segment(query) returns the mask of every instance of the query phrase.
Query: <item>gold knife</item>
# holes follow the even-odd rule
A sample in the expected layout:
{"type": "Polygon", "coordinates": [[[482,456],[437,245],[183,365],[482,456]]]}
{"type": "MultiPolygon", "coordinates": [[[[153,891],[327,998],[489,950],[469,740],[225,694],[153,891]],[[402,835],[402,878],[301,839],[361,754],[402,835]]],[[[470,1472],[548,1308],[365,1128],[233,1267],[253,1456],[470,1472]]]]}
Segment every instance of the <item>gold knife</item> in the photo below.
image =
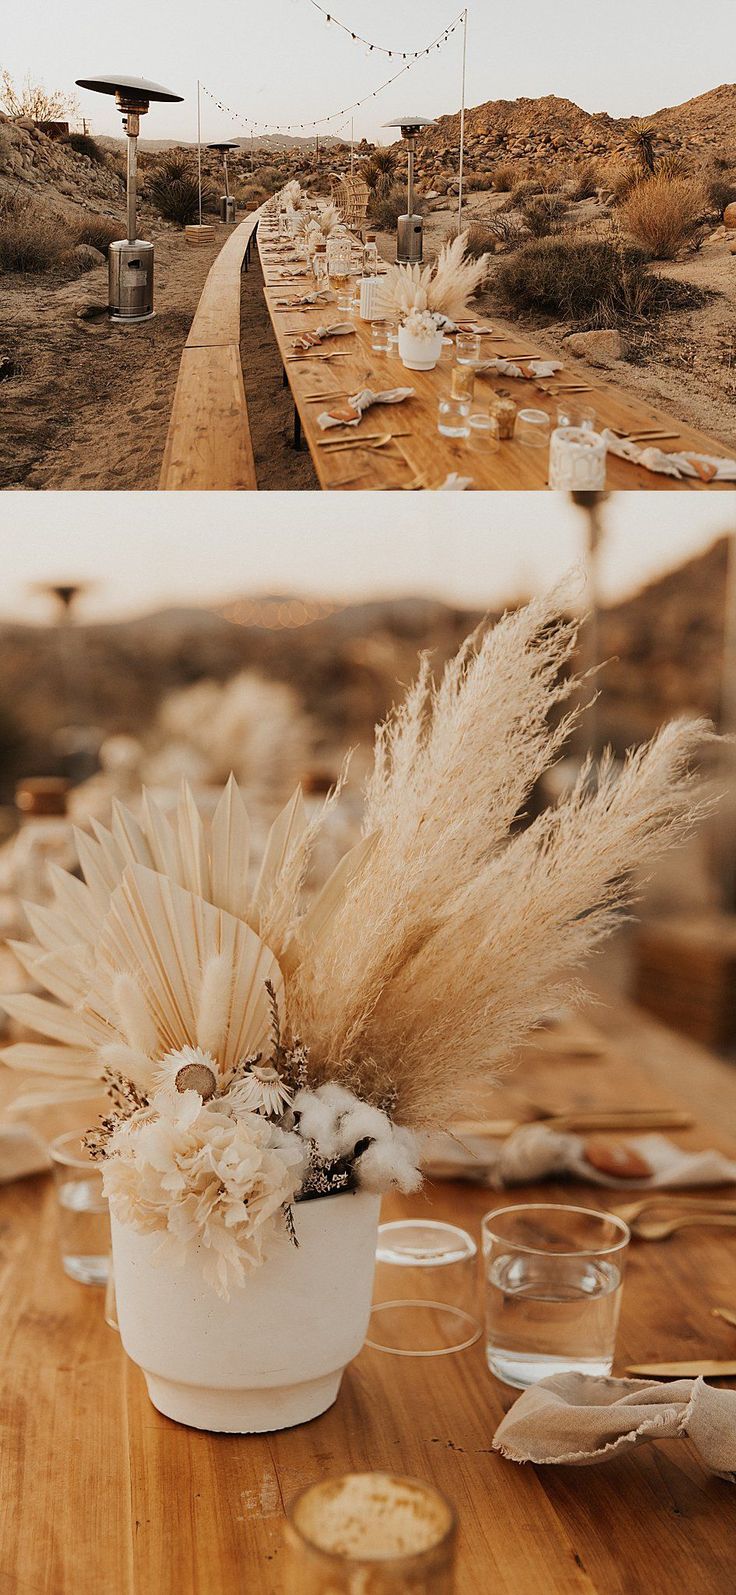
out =
{"type": "Polygon", "coordinates": [[[736,1361],[704,1360],[700,1361],[689,1360],[682,1362],[675,1362],[659,1364],[629,1365],[625,1371],[632,1375],[659,1377],[712,1377],[717,1378],[736,1377],[736,1361]]]}

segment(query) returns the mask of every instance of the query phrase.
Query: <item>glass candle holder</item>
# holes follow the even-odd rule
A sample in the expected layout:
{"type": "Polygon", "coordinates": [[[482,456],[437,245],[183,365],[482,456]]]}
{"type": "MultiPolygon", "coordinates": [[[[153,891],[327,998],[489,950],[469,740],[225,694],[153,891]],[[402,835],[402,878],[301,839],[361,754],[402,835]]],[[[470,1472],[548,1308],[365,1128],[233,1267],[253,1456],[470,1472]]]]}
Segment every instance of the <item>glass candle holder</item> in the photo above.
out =
{"type": "Polygon", "coordinates": [[[498,451],[500,445],[498,421],[494,416],[486,413],[470,413],[468,420],[469,430],[468,446],[471,451],[480,455],[489,455],[498,451]]]}
{"type": "Polygon", "coordinates": [[[439,1221],[407,1220],[379,1225],[373,1304],[366,1343],[374,1349],[405,1356],[436,1356],[465,1349],[478,1339],[482,1330],[477,1309],[477,1248],[474,1239],[462,1228],[439,1221]]]}
{"type": "Polygon", "coordinates": [[[284,1589],[289,1595],[405,1595],[451,1595],[454,1582],[456,1523],[453,1507],[439,1492],[421,1481],[379,1472],[348,1474],[307,1487],[289,1506],[284,1531],[285,1548],[284,1589]]]}
{"type": "Polygon", "coordinates": [[[481,356],[481,342],[479,334],[465,332],[458,332],[455,345],[457,365],[473,365],[479,363],[481,356]]]}
{"type": "Polygon", "coordinates": [[[573,1371],[601,1377],[611,1374],[620,1306],[624,1265],[630,1234],[624,1221],[609,1213],[560,1204],[522,1204],[489,1212],[482,1221],[486,1303],[486,1355],[489,1368],[502,1382],[522,1389],[556,1373],[573,1371]]]}
{"type": "Polygon", "coordinates": [[[587,429],[558,427],[551,434],[549,456],[549,487],[558,490],[602,490],[606,485],[606,443],[600,435],[587,429]]]}
{"type": "Polygon", "coordinates": [[[93,1161],[83,1145],[79,1131],[61,1135],[50,1144],[49,1151],[53,1166],[59,1215],[59,1237],[62,1265],[68,1276],[81,1284],[104,1285],[108,1277],[111,1244],[108,1205],[102,1189],[102,1174],[99,1164],[93,1161]]]}
{"type": "Polygon", "coordinates": [[[457,398],[451,394],[440,398],[438,406],[438,432],[443,436],[450,438],[461,438],[466,439],[469,435],[468,419],[470,411],[470,400],[457,398]]]}
{"type": "Polygon", "coordinates": [[[371,349],[376,352],[389,353],[392,347],[392,326],[390,320],[377,320],[371,321],[371,349]]]}
{"type": "Polygon", "coordinates": [[[596,413],[592,407],[572,403],[568,404],[562,400],[557,404],[556,415],[556,423],[558,428],[572,427],[592,431],[596,431],[596,413]]]}
{"type": "Polygon", "coordinates": [[[469,365],[457,366],[453,369],[451,377],[451,397],[469,402],[473,400],[475,385],[475,372],[473,367],[469,365]]]}
{"type": "Polygon", "coordinates": [[[496,394],[490,402],[490,412],[497,421],[500,441],[507,441],[513,439],[517,410],[517,406],[511,398],[503,394],[496,394]]]}
{"type": "Polygon", "coordinates": [[[549,443],[551,425],[549,417],[545,411],[530,408],[519,410],[515,422],[514,437],[517,442],[527,447],[546,448],[549,443]]]}

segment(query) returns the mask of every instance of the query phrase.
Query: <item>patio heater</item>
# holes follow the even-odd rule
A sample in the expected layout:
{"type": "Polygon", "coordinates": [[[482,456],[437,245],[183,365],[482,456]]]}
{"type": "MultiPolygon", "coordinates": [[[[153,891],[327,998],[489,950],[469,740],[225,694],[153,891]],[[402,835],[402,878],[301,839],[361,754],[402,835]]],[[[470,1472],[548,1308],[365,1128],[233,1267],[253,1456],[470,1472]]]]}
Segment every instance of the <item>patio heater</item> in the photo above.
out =
{"type": "Polygon", "coordinates": [[[221,153],[223,158],[224,178],[224,192],[220,198],[220,219],[222,223],[229,224],[234,223],[236,218],[235,203],[235,198],[229,194],[227,155],[229,150],[236,150],[240,147],[235,141],[209,143],[208,148],[221,153]]]}
{"type": "Polygon", "coordinates": [[[397,226],[397,243],[396,258],[399,263],[421,263],[423,259],[423,218],[414,213],[414,169],[417,138],[422,129],[436,125],[432,120],[417,115],[398,118],[385,124],[386,127],[399,128],[408,146],[408,168],[407,213],[398,217],[397,226]]]}
{"type": "Polygon", "coordinates": [[[127,138],[127,239],[110,244],[108,259],[109,275],[109,305],[111,321],[122,323],[134,323],[153,317],[154,248],[152,244],[137,238],[136,206],[137,196],[137,142],[140,126],[140,116],[148,111],[150,102],[180,102],[182,97],[146,80],[111,76],[75,80],[79,87],[114,96],[122,115],[127,138]]]}

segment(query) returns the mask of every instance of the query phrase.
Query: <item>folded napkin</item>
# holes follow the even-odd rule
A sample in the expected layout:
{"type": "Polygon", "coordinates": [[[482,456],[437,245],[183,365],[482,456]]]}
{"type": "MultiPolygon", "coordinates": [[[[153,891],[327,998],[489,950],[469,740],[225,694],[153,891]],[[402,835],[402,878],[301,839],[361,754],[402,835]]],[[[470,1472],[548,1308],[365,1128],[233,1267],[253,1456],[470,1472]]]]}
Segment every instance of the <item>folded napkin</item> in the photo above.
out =
{"type": "Polygon", "coordinates": [[[460,491],[465,490],[473,485],[473,478],[464,476],[452,471],[439,486],[438,491],[444,491],[453,490],[460,491]]]}
{"type": "Polygon", "coordinates": [[[302,306],[319,305],[326,304],[329,300],[328,291],[320,290],[297,295],[287,299],[274,301],[278,308],[296,308],[302,306]]]}
{"type": "Polygon", "coordinates": [[[736,1482],[736,1391],[714,1388],[699,1378],[657,1383],[636,1379],[599,1378],[572,1372],[553,1375],[525,1391],[503,1419],[493,1438],[493,1448],[512,1461],[545,1464],[589,1465],[604,1461],[627,1448],[658,1439],[690,1438],[705,1466],[729,1482],[736,1482]]]}
{"type": "Polygon", "coordinates": [[[7,1183],[45,1170],[51,1165],[45,1143],[28,1125],[0,1125],[0,1183],[7,1183]]]}
{"type": "Polygon", "coordinates": [[[590,1183],[617,1189],[649,1189],[715,1185],[736,1181],[736,1162],[715,1151],[685,1152],[663,1135],[625,1136],[625,1146],[651,1173],[638,1172],[622,1178],[586,1156],[586,1148],[593,1155],[604,1145],[614,1150],[623,1144],[602,1136],[587,1138],[534,1123],[520,1127],[504,1140],[472,1135],[454,1137],[447,1134],[433,1136],[427,1143],[422,1164],[429,1176],[471,1180],[497,1188],[518,1184],[533,1183],[546,1177],[568,1174],[590,1183]]]}
{"type": "Polygon", "coordinates": [[[318,424],[322,430],[339,425],[357,426],[364,412],[374,404],[397,404],[415,395],[415,390],[410,387],[387,390],[378,393],[366,388],[351,396],[347,400],[337,404],[332,410],[323,412],[317,418],[318,424]]]}
{"type": "Polygon", "coordinates": [[[319,344],[327,338],[345,336],[354,334],[355,329],[352,323],[338,323],[328,326],[320,326],[297,336],[293,344],[293,348],[306,350],[319,344]]]}
{"type": "Polygon", "coordinates": [[[642,445],[629,438],[620,438],[606,428],[602,433],[608,451],[650,471],[679,478],[697,478],[706,483],[716,480],[736,481],[736,459],[708,456],[690,452],[667,453],[654,445],[642,445]]]}
{"type": "Polygon", "coordinates": [[[516,362],[499,357],[474,363],[475,372],[486,373],[495,373],[513,377],[529,379],[552,376],[558,371],[562,369],[562,363],[554,360],[531,359],[516,362]]]}

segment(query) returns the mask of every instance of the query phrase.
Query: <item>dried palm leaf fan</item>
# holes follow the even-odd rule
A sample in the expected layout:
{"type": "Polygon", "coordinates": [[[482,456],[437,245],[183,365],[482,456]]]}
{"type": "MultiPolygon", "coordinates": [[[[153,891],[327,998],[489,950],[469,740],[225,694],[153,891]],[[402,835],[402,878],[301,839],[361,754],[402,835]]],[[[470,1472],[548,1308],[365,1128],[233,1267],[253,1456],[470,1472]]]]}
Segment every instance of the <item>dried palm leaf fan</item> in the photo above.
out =
{"type": "Polygon", "coordinates": [[[577,725],[576,680],[565,673],[576,644],[576,624],[559,618],[563,599],[559,591],[472,635],[436,683],[423,659],[417,681],[377,734],[375,764],[366,795],[365,833],[315,898],[302,891],[322,816],[310,824],[298,791],[272,825],[256,884],[249,888],[249,823],[237,785],[230,779],[208,824],[185,787],[172,822],[145,795],[140,820],[116,804],[111,827],[77,839],[84,882],[53,869],[54,905],[27,909],[35,941],[13,946],[21,963],[56,1001],[26,994],[2,999],[10,1016],[48,1038],[47,1044],[13,1044],[1,1054],[10,1065],[53,1078],[40,1093],[27,1092],[17,1105],[93,1093],[106,1069],[147,1093],[160,1076],[161,1059],[189,1048],[209,1055],[217,1093],[227,1091],[245,1062],[268,1050],[275,1012],[280,1033],[270,1059],[276,1073],[300,1037],[299,1084],[313,1091],[350,1092],[366,1114],[388,1109],[395,1123],[410,1130],[445,1126],[456,1113],[473,1114],[481,1091],[554,1000],[569,994],[569,972],[604,938],[657,851],[686,832],[705,805],[688,766],[709,729],[703,721],[676,721],[619,767],[605,756],[597,770],[586,764],[572,793],[523,829],[516,826],[534,785],[577,725]]]}
{"type": "Polygon", "coordinates": [[[152,244],[137,238],[137,142],[140,129],[140,116],[148,112],[150,102],[181,103],[182,97],[155,83],[142,79],[105,75],[75,80],[78,86],[115,97],[116,103],[124,118],[127,152],[127,240],[111,242],[108,255],[110,319],[116,322],[128,323],[149,319],[154,313],[153,287],[154,273],[154,249],[152,244]]]}

